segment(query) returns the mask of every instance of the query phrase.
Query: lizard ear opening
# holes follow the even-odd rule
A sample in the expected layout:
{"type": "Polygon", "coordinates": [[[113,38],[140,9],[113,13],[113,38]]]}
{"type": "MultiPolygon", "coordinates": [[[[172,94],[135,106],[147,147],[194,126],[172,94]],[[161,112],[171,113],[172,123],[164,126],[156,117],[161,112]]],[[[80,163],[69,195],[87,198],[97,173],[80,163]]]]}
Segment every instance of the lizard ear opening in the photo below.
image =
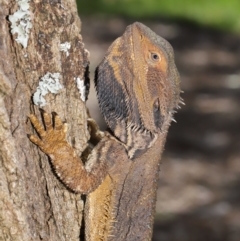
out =
{"type": "Polygon", "coordinates": [[[160,105],[160,101],[158,97],[154,102],[153,107],[153,113],[154,123],[156,127],[156,128],[160,128],[161,130],[161,127],[164,121],[164,117],[161,113],[160,105]]]}

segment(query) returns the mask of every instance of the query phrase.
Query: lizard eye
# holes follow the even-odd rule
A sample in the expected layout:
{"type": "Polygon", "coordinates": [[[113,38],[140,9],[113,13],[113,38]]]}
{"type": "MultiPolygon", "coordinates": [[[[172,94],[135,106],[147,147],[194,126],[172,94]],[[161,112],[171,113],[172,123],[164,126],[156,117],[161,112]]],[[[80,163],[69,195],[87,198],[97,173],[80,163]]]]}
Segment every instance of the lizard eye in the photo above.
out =
{"type": "Polygon", "coordinates": [[[156,53],[151,53],[151,60],[155,62],[161,61],[160,60],[160,55],[156,53]]]}

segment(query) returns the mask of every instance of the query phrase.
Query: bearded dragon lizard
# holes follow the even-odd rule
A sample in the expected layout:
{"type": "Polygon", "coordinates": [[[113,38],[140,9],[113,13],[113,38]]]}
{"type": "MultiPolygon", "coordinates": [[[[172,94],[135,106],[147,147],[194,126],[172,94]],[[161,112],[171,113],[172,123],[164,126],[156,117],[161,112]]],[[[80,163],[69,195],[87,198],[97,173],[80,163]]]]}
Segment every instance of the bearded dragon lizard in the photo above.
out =
{"type": "Polygon", "coordinates": [[[116,39],[108,50],[104,58],[96,70],[95,83],[101,112],[110,130],[104,133],[99,131],[94,121],[89,121],[91,131],[99,140],[98,144],[94,147],[85,164],[80,159],[66,139],[67,125],[63,123],[58,115],[53,115],[54,123],[53,127],[51,114],[44,112],[43,117],[45,124],[45,129],[35,116],[31,113],[29,117],[40,138],[34,135],[29,136],[30,140],[49,156],[54,169],[62,182],[76,193],[88,194],[85,209],[85,241],[108,241],[112,240],[119,241],[144,241],[151,240],[153,227],[160,160],[169,126],[175,111],[181,101],[180,97],[179,75],[174,62],[174,56],[172,47],[166,40],[156,34],[143,24],[136,22],[128,27],[122,36],[116,39]]]}

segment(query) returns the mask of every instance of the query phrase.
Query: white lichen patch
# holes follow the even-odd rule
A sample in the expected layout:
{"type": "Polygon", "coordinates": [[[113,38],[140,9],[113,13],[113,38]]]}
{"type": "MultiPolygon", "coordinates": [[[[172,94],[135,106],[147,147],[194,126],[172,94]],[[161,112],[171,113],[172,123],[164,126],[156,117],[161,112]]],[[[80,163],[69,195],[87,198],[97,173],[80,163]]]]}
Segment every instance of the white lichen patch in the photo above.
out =
{"type": "Polygon", "coordinates": [[[45,95],[49,93],[49,92],[54,94],[59,93],[57,92],[63,88],[64,87],[60,84],[60,80],[61,76],[60,73],[53,73],[47,72],[40,80],[39,85],[37,88],[37,89],[33,96],[33,101],[35,105],[40,105],[38,106],[42,107],[46,105],[46,101],[44,98],[45,95]]]}
{"type": "Polygon", "coordinates": [[[69,55],[68,49],[69,51],[71,47],[71,44],[68,42],[66,42],[61,44],[60,45],[60,51],[62,51],[66,53],[66,56],[70,56],[69,55]]]}
{"type": "Polygon", "coordinates": [[[86,100],[86,87],[84,83],[84,80],[82,80],[78,77],[76,78],[74,78],[77,84],[77,87],[79,91],[81,100],[85,102],[86,100]]]}
{"type": "Polygon", "coordinates": [[[25,48],[27,47],[27,45],[29,37],[30,30],[32,27],[31,19],[30,14],[30,10],[29,12],[30,7],[29,0],[17,0],[18,6],[19,7],[17,11],[12,15],[9,16],[9,20],[11,23],[11,33],[13,34],[17,34],[17,36],[15,40],[19,43],[25,48]]]}

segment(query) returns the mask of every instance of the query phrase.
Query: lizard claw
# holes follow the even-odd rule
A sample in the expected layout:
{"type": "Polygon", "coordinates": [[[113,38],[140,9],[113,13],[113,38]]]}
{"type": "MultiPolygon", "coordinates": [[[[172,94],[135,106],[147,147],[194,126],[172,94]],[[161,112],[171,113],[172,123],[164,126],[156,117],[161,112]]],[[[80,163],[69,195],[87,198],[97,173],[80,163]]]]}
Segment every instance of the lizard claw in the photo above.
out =
{"type": "Polygon", "coordinates": [[[63,127],[63,123],[60,118],[57,114],[58,113],[54,112],[52,114],[54,121],[54,129],[57,130],[61,130],[63,127]]]}
{"type": "Polygon", "coordinates": [[[47,112],[42,109],[40,109],[41,111],[45,126],[46,130],[47,131],[51,131],[53,128],[52,119],[51,115],[47,113],[47,112]]]}

